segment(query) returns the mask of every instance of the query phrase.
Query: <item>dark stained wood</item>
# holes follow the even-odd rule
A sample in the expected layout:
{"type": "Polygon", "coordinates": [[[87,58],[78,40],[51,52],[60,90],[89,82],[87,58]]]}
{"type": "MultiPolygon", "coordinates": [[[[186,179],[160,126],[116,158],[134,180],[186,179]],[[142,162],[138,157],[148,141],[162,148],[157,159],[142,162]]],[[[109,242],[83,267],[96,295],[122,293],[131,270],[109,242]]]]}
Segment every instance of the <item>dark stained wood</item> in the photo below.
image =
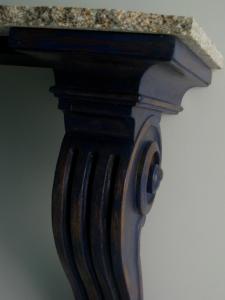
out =
{"type": "Polygon", "coordinates": [[[211,80],[211,70],[194,54],[174,36],[127,33],[44,29],[12,28],[8,37],[0,37],[0,64],[44,67],[53,69],[55,76],[55,86],[49,90],[59,99],[59,109],[63,110],[66,130],[56,169],[53,192],[52,217],[54,236],[59,257],[77,300],[143,300],[140,255],[140,236],[142,227],[154,201],[157,189],[162,178],[160,119],[162,113],[177,113],[182,110],[181,103],[183,95],[189,88],[207,86],[211,80]]]}

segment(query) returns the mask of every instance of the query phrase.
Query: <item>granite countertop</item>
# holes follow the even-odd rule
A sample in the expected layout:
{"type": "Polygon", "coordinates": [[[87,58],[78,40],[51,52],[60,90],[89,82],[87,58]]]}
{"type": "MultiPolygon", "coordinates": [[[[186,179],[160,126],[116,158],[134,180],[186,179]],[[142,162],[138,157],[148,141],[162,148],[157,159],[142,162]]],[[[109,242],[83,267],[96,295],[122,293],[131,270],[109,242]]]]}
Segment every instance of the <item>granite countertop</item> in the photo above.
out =
{"type": "Polygon", "coordinates": [[[223,56],[216,48],[212,41],[208,37],[204,31],[192,17],[172,16],[162,15],[149,13],[125,11],[120,10],[92,9],[69,7],[49,7],[9,6],[0,6],[0,34],[3,35],[7,34],[9,28],[15,26],[32,27],[80,29],[91,30],[128,32],[159,34],[168,34],[177,36],[181,40],[207,64],[212,69],[223,67],[223,56]]]}

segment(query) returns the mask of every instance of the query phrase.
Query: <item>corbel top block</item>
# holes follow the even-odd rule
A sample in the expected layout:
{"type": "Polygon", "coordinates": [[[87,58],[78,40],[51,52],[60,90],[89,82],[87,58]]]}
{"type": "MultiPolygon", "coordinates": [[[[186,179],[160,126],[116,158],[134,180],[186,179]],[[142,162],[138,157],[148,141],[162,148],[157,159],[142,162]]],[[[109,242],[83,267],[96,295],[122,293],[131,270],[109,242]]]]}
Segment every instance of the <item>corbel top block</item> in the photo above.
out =
{"type": "Polygon", "coordinates": [[[163,34],[174,35],[190,48],[205,64],[212,69],[223,68],[223,57],[216,47],[204,31],[192,17],[173,16],[131,11],[127,11],[111,9],[93,9],[69,7],[47,7],[39,6],[35,7],[25,6],[0,6],[0,35],[6,35],[10,27],[23,27],[46,28],[55,28],[91,30],[107,31],[126,32],[153,34],[163,34]]]}

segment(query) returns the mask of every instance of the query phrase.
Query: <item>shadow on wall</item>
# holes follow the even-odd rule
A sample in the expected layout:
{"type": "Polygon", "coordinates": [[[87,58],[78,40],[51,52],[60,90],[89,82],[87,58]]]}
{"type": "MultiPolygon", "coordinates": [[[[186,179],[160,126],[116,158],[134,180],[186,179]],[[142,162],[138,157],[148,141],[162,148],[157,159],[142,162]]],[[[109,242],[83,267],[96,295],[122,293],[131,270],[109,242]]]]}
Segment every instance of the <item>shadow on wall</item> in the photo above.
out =
{"type": "Polygon", "coordinates": [[[0,240],[0,283],[1,295],[4,295],[4,300],[22,299],[43,300],[52,300],[73,299],[71,291],[61,267],[56,252],[52,235],[51,224],[51,191],[55,166],[63,134],[63,116],[57,109],[57,100],[47,91],[54,83],[53,75],[50,70],[8,67],[0,66],[0,96],[1,100],[0,119],[0,137],[1,141],[0,154],[0,240]]]}

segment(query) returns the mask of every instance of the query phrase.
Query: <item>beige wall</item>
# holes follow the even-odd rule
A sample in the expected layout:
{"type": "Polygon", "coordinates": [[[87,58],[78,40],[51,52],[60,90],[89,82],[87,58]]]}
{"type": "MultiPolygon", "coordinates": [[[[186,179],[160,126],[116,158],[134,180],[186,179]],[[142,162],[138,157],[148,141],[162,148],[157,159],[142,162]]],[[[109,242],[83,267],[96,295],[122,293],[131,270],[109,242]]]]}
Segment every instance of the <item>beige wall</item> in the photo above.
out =
{"type": "MultiPolygon", "coordinates": [[[[184,112],[177,116],[167,116],[162,119],[163,153],[163,167],[165,176],[152,211],[147,220],[142,237],[142,256],[145,300],[225,300],[225,120],[225,71],[218,71],[214,73],[212,85],[208,88],[191,90],[185,95],[183,103],[184,112]]],[[[50,213],[51,188],[55,164],[59,147],[63,134],[63,121],[61,113],[57,109],[57,101],[48,93],[48,89],[53,83],[53,76],[50,70],[16,68],[0,66],[0,96],[1,100],[0,119],[0,246],[0,299],[5,300],[52,300],[73,299],[69,286],[57,258],[52,237],[50,213]]],[[[106,7],[142,10],[152,12],[191,15],[195,16],[225,55],[225,0],[191,0],[123,1],[119,0],[101,1],[54,1],[47,4],[68,4],[91,7],[106,7]]],[[[1,1],[0,4],[46,4],[46,1],[1,1]]]]}

